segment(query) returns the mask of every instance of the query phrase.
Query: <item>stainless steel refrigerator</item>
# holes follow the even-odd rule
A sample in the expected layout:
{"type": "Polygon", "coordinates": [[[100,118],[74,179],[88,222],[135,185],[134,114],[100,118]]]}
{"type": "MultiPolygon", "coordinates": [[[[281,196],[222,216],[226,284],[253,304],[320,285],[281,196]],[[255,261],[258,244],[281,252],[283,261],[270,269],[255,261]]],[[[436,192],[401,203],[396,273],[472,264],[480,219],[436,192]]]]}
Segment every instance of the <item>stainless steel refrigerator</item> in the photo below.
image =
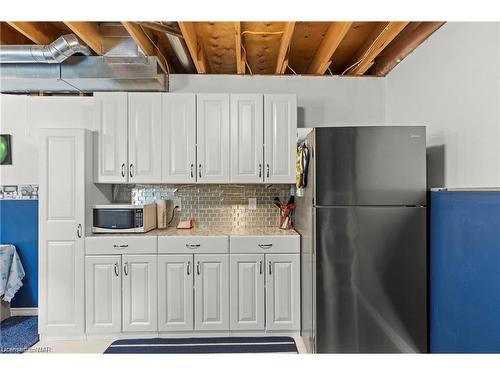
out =
{"type": "Polygon", "coordinates": [[[366,353],[427,352],[427,273],[426,208],[426,142],[425,127],[390,127],[374,126],[370,127],[334,127],[314,128],[305,141],[310,153],[307,183],[302,197],[296,197],[295,227],[301,235],[302,248],[301,263],[302,335],[309,350],[318,353],[366,353]]]}

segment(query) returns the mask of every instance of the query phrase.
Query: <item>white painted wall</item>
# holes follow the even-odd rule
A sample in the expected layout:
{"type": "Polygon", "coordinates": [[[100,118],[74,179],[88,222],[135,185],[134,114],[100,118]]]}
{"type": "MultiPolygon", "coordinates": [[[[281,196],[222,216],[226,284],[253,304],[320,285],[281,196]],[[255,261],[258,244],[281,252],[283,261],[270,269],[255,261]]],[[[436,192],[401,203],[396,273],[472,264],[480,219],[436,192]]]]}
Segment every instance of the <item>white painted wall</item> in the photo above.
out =
{"type": "Polygon", "coordinates": [[[429,186],[434,187],[500,187],[500,23],[447,23],[397,66],[386,78],[386,112],[387,124],[417,125],[427,125],[429,163],[429,186]]]}
{"type": "Polygon", "coordinates": [[[0,134],[11,134],[12,152],[12,165],[0,165],[0,185],[38,184],[38,128],[86,128],[94,131],[93,97],[43,97],[19,95],[9,95],[1,94],[0,99],[0,134]]]}
{"type": "Polygon", "coordinates": [[[171,75],[169,81],[169,88],[171,92],[234,93],[293,93],[297,95],[298,107],[298,127],[304,127],[346,125],[378,125],[385,123],[385,84],[383,78],[364,77],[360,78],[329,76],[324,77],[298,76],[257,76],[217,75],[171,75]]]}

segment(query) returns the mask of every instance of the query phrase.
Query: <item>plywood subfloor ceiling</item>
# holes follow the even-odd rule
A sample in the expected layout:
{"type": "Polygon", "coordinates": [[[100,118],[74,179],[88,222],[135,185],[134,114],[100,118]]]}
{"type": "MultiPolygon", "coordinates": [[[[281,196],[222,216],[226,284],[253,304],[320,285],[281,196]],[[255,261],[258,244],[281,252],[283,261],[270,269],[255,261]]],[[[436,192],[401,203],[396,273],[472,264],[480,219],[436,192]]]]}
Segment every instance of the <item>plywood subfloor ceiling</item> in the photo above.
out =
{"type": "Polygon", "coordinates": [[[361,76],[365,75],[384,76],[443,24],[442,22],[260,22],[16,22],[0,22],[0,44],[48,44],[63,34],[74,33],[97,55],[102,55],[122,53],[126,55],[130,54],[126,43],[121,43],[120,48],[115,48],[110,41],[126,36],[135,42],[134,48],[144,54],[157,56],[165,69],[171,73],[289,75],[338,75],[361,76]]]}

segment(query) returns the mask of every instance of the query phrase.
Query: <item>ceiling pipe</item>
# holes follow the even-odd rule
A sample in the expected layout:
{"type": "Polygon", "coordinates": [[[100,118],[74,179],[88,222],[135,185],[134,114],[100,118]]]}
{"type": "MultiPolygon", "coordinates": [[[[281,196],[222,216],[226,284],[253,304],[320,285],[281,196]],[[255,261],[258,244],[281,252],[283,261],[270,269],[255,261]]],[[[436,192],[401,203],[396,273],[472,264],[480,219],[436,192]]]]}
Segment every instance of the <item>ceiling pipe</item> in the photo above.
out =
{"type": "Polygon", "coordinates": [[[82,44],[74,34],[68,34],[60,37],[50,44],[46,45],[2,45],[0,48],[0,63],[39,63],[54,64],[61,63],[69,57],[77,53],[79,53],[87,56],[91,54],[90,48],[82,44]]]}

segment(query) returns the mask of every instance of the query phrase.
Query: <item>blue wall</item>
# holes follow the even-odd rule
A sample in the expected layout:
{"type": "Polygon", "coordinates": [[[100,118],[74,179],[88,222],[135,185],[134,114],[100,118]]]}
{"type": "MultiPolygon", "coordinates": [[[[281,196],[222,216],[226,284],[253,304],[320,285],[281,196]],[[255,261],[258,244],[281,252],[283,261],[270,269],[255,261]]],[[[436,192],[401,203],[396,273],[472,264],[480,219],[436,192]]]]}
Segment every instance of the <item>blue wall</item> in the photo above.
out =
{"type": "Polygon", "coordinates": [[[432,192],[431,197],[431,240],[430,263],[430,351],[436,353],[500,353],[500,192],[432,192]]]}
{"type": "Polygon", "coordinates": [[[26,275],[23,281],[23,285],[17,293],[11,302],[11,307],[38,307],[38,200],[0,200],[0,243],[5,244],[11,244],[15,245],[20,256],[26,275]]]}

